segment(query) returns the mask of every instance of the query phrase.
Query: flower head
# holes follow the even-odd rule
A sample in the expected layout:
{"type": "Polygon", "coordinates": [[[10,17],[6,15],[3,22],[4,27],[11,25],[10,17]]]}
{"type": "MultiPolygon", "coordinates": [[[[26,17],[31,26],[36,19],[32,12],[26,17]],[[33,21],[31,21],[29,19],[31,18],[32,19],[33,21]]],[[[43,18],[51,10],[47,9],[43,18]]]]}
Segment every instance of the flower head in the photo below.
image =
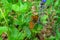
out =
{"type": "Polygon", "coordinates": [[[46,2],[46,0],[42,0],[42,2],[46,2]]]}

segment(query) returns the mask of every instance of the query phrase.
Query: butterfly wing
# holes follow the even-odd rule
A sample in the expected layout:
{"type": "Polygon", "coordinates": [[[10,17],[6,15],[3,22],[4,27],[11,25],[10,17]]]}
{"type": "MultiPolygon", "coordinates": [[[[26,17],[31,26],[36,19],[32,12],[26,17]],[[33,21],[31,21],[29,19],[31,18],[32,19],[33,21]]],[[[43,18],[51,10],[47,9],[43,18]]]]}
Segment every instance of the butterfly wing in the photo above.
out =
{"type": "Polygon", "coordinates": [[[31,30],[32,29],[34,28],[34,24],[31,20],[29,24],[31,30]]]}

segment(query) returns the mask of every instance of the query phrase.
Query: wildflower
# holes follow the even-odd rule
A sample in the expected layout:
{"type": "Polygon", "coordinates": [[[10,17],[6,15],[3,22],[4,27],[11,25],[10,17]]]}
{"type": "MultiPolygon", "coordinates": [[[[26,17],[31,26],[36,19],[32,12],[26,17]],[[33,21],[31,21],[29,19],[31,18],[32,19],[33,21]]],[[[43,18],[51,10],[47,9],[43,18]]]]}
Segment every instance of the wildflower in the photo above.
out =
{"type": "Polygon", "coordinates": [[[45,3],[46,1],[47,0],[43,0],[41,1],[45,3]]]}

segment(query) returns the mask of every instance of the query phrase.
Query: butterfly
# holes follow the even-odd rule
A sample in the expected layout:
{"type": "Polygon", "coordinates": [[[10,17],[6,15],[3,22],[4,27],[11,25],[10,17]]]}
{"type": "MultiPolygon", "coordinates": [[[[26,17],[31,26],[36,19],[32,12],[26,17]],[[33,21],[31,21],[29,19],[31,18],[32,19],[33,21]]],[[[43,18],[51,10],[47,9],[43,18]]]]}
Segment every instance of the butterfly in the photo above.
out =
{"type": "Polygon", "coordinates": [[[38,21],[38,17],[39,19],[38,15],[34,15],[36,16],[32,16],[32,18],[29,24],[31,30],[32,29],[33,29],[35,25],[38,21]]]}

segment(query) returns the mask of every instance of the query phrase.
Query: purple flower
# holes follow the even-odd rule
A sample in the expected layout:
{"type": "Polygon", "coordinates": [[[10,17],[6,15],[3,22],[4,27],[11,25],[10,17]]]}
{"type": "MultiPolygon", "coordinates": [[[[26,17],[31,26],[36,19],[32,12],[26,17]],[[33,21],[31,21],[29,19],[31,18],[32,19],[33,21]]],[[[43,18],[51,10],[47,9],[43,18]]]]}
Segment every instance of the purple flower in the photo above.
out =
{"type": "Polygon", "coordinates": [[[42,0],[42,2],[46,2],[46,0],[42,0]]]}

